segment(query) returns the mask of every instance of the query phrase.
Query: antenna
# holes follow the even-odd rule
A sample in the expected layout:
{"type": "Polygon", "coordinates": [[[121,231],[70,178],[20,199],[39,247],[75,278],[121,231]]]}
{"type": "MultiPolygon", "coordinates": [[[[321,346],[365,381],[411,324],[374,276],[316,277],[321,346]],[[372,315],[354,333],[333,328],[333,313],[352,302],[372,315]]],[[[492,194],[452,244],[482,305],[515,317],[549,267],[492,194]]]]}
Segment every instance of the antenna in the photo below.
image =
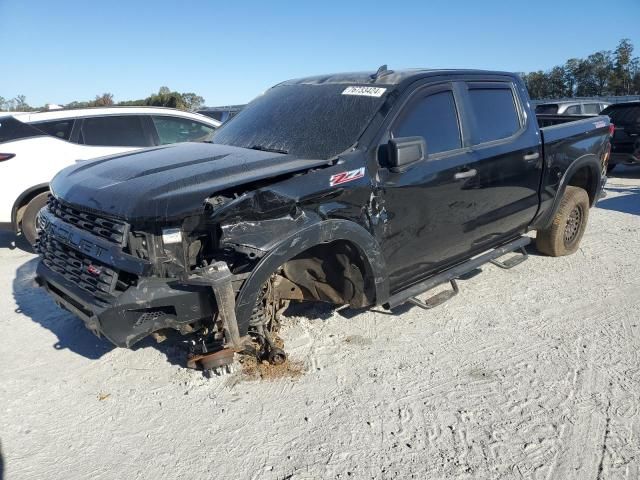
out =
{"type": "Polygon", "coordinates": [[[375,74],[371,75],[371,79],[373,83],[374,82],[381,76],[388,73],[392,72],[388,70],[387,65],[388,64],[383,64],[385,65],[380,66],[376,72],[375,74]]]}

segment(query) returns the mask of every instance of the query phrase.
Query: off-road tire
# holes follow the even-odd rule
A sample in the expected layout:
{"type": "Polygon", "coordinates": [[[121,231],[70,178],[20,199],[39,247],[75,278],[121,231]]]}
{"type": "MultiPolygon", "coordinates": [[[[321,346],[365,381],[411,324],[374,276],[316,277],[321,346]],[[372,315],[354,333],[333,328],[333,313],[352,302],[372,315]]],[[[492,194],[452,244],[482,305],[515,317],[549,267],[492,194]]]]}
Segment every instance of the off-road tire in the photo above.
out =
{"type": "Polygon", "coordinates": [[[547,255],[555,257],[572,254],[577,250],[587,225],[589,210],[589,197],[584,189],[572,186],[567,186],[558,209],[550,226],[542,230],[538,230],[536,238],[536,246],[539,251],[547,255]]]}
{"type": "Polygon", "coordinates": [[[27,205],[22,216],[21,229],[22,234],[32,247],[34,246],[37,239],[36,217],[41,208],[45,206],[49,196],[49,191],[40,194],[33,198],[27,205]]]}

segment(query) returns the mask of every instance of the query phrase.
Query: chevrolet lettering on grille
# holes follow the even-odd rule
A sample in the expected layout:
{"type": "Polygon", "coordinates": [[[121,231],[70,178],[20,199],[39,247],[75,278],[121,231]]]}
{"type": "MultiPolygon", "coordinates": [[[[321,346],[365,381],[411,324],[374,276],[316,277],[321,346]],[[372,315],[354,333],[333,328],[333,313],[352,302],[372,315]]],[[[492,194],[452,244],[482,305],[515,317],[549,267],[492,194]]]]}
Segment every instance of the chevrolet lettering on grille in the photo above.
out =
{"type": "Polygon", "coordinates": [[[41,215],[40,219],[43,231],[57,240],[86,254],[96,258],[101,257],[107,250],[85,239],[79,234],[71,231],[63,226],[57,225],[49,219],[48,215],[41,215]]]}

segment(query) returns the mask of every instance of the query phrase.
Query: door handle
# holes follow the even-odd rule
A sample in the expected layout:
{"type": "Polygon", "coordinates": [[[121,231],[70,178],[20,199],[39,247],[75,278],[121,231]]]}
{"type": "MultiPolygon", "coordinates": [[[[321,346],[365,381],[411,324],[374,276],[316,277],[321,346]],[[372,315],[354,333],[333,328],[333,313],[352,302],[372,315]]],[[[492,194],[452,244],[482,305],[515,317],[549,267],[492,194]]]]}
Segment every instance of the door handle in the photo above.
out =
{"type": "Polygon", "coordinates": [[[532,152],[525,154],[523,157],[524,160],[527,161],[537,160],[540,157],[539,152],[532,152]]]}
{"type": "Polygon", "coordinates": [[[469,170],[464,170],[456,173],[455,172],[454,179],[458,180],[459,179],[464,179],[473,177],[477,175],[477,170],[475,169],[467,169],[469,170]]]}

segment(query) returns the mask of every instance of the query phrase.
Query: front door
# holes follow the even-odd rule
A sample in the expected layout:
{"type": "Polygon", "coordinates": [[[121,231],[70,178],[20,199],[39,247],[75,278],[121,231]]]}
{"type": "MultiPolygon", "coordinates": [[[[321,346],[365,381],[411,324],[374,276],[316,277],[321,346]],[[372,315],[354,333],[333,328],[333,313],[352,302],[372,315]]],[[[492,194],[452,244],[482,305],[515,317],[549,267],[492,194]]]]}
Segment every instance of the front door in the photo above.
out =
{"type": "MultiPolygon", "coordinates": [[[[477,207],[464,192],[465,185],[477,175],[479,166],[474,163],[470,150],[464,146],[458,105],[451,83],[419,89],[402,108],[399,114],[392,123],[388,135],[383,139],[421,136],[425,138],[427,147],[427,158],[407,167],[402,172],[395,172],[388,168],[380,168],[379,179],[384,194],[384,204],[387,214],[387,222],[383,233],[382,246],[390,276],[390,286],[393,292],[414,282],[423,274],[437,270],[468,250],[473,234],[469,226],[477,216],[477,207]]],[[[384,153],[385,144],[379,150],[384,153]]]]}

